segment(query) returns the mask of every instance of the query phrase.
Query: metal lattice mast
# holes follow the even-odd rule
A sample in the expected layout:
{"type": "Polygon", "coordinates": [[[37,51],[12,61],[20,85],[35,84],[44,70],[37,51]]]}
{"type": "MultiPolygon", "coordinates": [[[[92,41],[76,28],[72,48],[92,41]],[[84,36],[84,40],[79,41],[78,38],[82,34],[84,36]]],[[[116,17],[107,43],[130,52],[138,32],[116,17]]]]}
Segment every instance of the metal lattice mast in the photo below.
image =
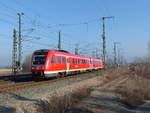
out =
{"type": "Polygon", "coordinates": [[[21,19],[22,15],[24,15],[24,13],[17,13],[17,14],[19,18],[19,26],[18,27],[19,31],[18,29],[19,34],[18,45],[18,53],[19,51],[18,55],[19,53],[18,58],[18,66],[20,67],[18,67],[20,71],[22,68],[21,62],[22,58],[22,33],[21,35],[22,31],[21,33],[22,29],[21,31],[22,27],[21,24],[22,26],[22,19],[21,21],[22,17],[21,19]]]}
{"type": "Polygon", "coordinates": [[[12,56],[13,54],[12,59],[12,72],[15,76],[17,72],[17,41],[16,30],[14,28],[13,33],[13,47],[12,56]]]}
{"type": "Polygon", "coordinates": [[[117,66],[118,65],[117,58],[117,44],[121,44],[118,42],[114,42],[114,65],[117,66]]]}

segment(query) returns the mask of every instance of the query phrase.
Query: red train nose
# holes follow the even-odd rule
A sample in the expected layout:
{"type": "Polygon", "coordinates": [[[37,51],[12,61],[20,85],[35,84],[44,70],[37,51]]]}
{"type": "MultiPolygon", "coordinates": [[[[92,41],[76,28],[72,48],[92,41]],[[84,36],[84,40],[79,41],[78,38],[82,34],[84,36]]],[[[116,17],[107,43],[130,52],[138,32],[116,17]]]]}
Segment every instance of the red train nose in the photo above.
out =
{"type": "Polygon", "coordinates": [[[32,70],[44,70],[44,66],[39,66],[37,67],[32,67],[32,70]]]}

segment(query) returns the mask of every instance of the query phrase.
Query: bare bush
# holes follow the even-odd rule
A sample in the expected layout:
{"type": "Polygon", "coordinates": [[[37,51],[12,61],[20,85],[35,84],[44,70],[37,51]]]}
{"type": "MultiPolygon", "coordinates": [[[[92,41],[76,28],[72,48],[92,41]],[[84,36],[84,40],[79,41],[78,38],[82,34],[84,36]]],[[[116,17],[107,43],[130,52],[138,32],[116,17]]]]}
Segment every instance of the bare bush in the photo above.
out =
{"type": "Polygon", "coordinates": [[[122,87],[119,89],[123,95],[123,100],[128,104],[131,106],[134,106],[142,104],[145,102],[145,99],[150,98],[150,75],[149,75],[150,73],[149,64],[138,64],[136,67],[136,71],[134,73],[130,73],[129,76],[129,78],[124,87],[122,87]]]}
{"type": "Polygon", "coordinates": [[[78,102],[84,97],[88,96],[90,94],[91,90],[90,88],[81,88],[81,89],[68,93],[64,94],[66,95],[61,95],[60,92],[54,92],[51,96],[46,99],[41,99],[36,102],[32,104],[26,105],[26,110],[25,108],[21,108],[17,109],[17,113],[25,112],[30,113],[64,113],[66,109],[70,109],[74,104],[78,102]]]}
{"type": "Polygon", "coordinates": [[[49,101],[44,100],[40,100],[37,104],[36,102],[36,107],[37,105],[39,109],[40,108],[39,110],[38,108],[38,111],[46,113],[64,113],[66,109],[68,109],[72,107],[73,105],[74,104],[80,101],[80,99],[82,99],[84,97],[88,96],[91,90],[92,89],[87,88],[87,89],[85,88],[83,89],[81,89],[75,92],[73,92],[63,96],[58,96],[61,95],[57,93],[59,92],[55,92],[55,95],[52,96],[49,101]]]}
{"type": "Polygon", "coordinates": [[[22,67],[22,71],[25,72],[30,72],[31,70],[31,61],[32,57],[33,56],[30,55],[26,56],[26,57],[23,62],[22,67]]]}
{"type": "Polygon", "coordinates": [[[136,75],[146,78],[149,78],[150,80],[150,64],[148,63],[144,63],[146,64],[138,64],[136,67],[136,75]]]}
{"type": "MultiPolygon", "coordinates": [[[[32,102],[26,102],[23,104],[19,104],[17,107],[17,113],[25,113],[23,112],[32,113],[62,113],[66,110],[64,109],[70,109],[74,104],[78,102],[84,97],[88,96],[93,89],[95,87],[102,83],[99,80],[98,82],[98,77],[97,77],[77,83],[67,86],[63,88],[57,89],[56,91],[50,92],[46,94],[42,95],[42,98],[37,95],[39,99],[38,101],[32,102]]],[[[100,75],[99,78],[101,78],[100,75]]]]}

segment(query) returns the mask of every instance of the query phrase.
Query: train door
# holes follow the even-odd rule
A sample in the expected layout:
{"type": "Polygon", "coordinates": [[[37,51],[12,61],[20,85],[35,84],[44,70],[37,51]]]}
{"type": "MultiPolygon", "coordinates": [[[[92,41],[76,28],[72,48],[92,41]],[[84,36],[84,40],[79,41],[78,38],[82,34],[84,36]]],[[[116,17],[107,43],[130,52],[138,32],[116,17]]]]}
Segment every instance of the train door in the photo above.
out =
{"type": "Polygon", "coordinates": [[[67,55],[66,58],[67,67],[66,71],[69,72],[69,65],[70,67],[69,61],[69,57],[67,55]]]}
{"type": "Polygon", "coordinates": [[[92,61],[91,57],[90,60],[89,64],[90,68],[93,68],[92,61]]]}
{"type": "Polygon", "coordinates": [[[55,69],[56,60],[56,56],[54,55],[52,56],[51,57],[51,63],[50,61],[51,64],[49,69],[52,71],[55,69]]]}

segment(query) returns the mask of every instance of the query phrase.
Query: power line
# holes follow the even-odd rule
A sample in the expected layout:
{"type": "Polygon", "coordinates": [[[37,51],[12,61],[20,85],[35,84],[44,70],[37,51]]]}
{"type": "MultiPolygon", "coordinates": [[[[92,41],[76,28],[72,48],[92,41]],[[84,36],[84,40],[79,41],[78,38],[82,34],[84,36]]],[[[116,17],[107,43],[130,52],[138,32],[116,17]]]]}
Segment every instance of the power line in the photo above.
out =
{"type": "Polygon", "coordinates": [[[91,23],[94,22],[98,21],[100,19],[93,19],[91,20],[90,20],[78,23],[72,23],[68,24],[70,23],[59,24],[48,26],[47,25],[48,28],[59,27],[57,26],[64,27],[68,27],[73,26],[86,25],[86,26],[91,23]]]}
{"type": "Polygon", "coordinates": [[[0,0],[0,4],[2,7],[6,7],[5,8],[10,10],[11,12],[16,13],[17,13],[17,10],[9,6],[8,6],[2,2],[0,0]]]}
{"type": "Polygon", "coordinates": [[[14,26],[15,26],[17,25],[5,19],[1,19],[0,17],[0,21],[8,24],[14,26]]]}
{"type": "Polygon", "coordinates": [[[49,47],[51,45],[43,43],[30,40],[24,40],[33,44],[43,45],[44,46],[48,46],[49,47]]]}
{"type": "Polygon", "coordinates": [[[6,13],[2,12],[0,12],[0,16],[1,15],[8,17],[12,19],[12,18],[16,20],[16,17],[6,13]]]}

